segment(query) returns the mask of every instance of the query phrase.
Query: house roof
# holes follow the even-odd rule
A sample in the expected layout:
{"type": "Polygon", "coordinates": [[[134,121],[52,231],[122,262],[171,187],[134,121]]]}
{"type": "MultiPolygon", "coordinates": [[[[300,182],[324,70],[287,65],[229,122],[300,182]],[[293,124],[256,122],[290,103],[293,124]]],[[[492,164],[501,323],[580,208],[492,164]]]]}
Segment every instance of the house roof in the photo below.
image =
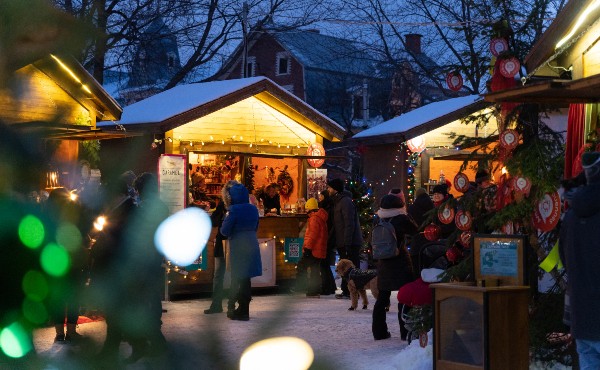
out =
{"type": "MultiPolygon", "coordinates": [[[[217,81],[180,85],[125,107],[120,121],[116,122],[117,126],[122,126],[128,130],[156,133],[163,133],[227,107],[250,97],[254,97],[283,114],[290,117],[301,125],[317,134],[331,141],[339,141],[346,131],[339,125],[269,79],[264,77],[253,77],[251,78],[217,81]]],[[[104,127],[116,124],[112,122],[101,122],[97,126],[104,127]]]]}
{"type": "Polygon", "coordinates": [[[373,58],[369,56],[352,41],[322,34],[316,31],[304,30],[292,30],[283,32],[271,32],[272,36],[306,68],[368,76],[373,76],[374,71],[373,58]]]}
{"type": "Polygon", "coordinates": [[[353,136],[352,140],[367,144],[385,144],[404,141],[426,133],[432,130],[476,112],[490,105],[479,95],[469,95],[428,104],[382,123],[372,128],[363,131],[353,136]]]}

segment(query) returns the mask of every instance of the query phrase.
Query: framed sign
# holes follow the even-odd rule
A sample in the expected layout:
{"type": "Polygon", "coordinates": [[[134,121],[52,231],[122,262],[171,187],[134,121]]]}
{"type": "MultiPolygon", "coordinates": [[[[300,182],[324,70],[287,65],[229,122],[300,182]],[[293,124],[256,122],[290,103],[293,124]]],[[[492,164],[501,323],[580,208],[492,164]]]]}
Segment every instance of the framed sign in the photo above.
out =
{"type": "Polygon", "coordinates": [[[160,198],[169,208],[170,213],[172,214],[185,208],[187,196],[187,163],[185,155],[164,154],[159,157],[158,164],[158,181],[160,198]]]}
{"type": "Polygon", "coordinates": [[[297,263],[302,256],[302,250],[303,246],[304,238],[285,238],[284,248],[285,256],[285,262],[292,263],[297,263]]]}
{"type": "Polygon", "coordinates": [[[473,236],[473,253],[474,273],[476,281],[485,280],[497,280],[500,286],[522,286],[527,284],[527,277],[525,265],[525,235],[517,235],[477,234],[473,236]]]}

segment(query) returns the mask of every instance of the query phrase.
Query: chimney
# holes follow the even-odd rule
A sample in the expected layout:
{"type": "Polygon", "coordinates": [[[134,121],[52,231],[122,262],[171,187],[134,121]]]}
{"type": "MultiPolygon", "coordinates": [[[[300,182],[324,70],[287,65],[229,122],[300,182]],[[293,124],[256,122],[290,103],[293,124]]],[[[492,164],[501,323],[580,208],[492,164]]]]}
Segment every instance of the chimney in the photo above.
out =
{"type": "Polygon", "coordinates": [[[422,35],[418,34],[407,34],[405,37],[406,49],[411,52],[415,54],[420,54],[421,52],[421,41],[422,35]]]}

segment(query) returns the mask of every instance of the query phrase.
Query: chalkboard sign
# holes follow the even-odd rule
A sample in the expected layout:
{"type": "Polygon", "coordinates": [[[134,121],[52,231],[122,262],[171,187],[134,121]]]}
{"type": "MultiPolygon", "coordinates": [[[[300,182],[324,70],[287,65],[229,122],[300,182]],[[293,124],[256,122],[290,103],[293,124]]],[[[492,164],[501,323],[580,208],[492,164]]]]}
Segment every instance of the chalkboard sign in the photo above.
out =
{"type": "Polygon", "coordinates": [[[476,234],[473,238],[473,258],[475,278],[476,281],[490,281],[497,280],[499,286],[519,286],[526,285],[525,260],[525,236],[519,235],[498,235],[494,234],[488,235],[476,234]]]}

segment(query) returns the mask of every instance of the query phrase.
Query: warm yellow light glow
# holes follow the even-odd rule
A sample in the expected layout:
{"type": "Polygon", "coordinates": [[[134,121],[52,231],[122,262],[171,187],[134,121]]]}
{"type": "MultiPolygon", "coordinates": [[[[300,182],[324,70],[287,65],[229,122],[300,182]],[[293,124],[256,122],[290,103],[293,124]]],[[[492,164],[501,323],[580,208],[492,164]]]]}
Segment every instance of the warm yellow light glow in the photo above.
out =
{"type": "Polygon", "coordinates": [[[263,340],[253,344],[244,351],[240,360],[240,370],[252,370],[256,369],[265,370],[275,369],[300,370],[305,370],[309,368],[313,362],[314,358],[314,352],[308,343],[302,339],[294,337],[278,337],[263,340]]]}
{"type": "Polygon", "coordinates": [[[75,73],[70,70],[60,59],[55,56],[51,54],[51,56],[67,73],[76,81],[81,84],[82,82],[75,74],[75,73]]]}
{"type": "Polygon", "coordinates": [[[87,85],[83,84],[82,83],[82,88],[87,92],[90,94],[92,94],[92,92],[87,85]]]}
{"type": "Polygon", "coordinates": [[[107,221],[105,216],[98,216],[96,220],[93,225],[94,225],[94,228],[99,231],[102,231],[107,221]]]}
{"type": "Polygon", "coordinates": [[[78,195],[76,193],[72,192],[71,192],[69,196],[71,201],[76,201],[78,197],[78,195]]]}
{"type": "Polygon", "coordinates": [[[508,172],[509,171],[505,168],[507,167],[502,167],[501,172],[501,174],[507,174],[508,172]]]}
{"type": "Polygon", "coordinates": [[[571,38],[579,28],[585,20],[589,14],[597,8],[600,4],[600,0],[596,0],[587,7],[580,15],[570,32],[557,43],[555,48],[559,48],[571,38]]]}

